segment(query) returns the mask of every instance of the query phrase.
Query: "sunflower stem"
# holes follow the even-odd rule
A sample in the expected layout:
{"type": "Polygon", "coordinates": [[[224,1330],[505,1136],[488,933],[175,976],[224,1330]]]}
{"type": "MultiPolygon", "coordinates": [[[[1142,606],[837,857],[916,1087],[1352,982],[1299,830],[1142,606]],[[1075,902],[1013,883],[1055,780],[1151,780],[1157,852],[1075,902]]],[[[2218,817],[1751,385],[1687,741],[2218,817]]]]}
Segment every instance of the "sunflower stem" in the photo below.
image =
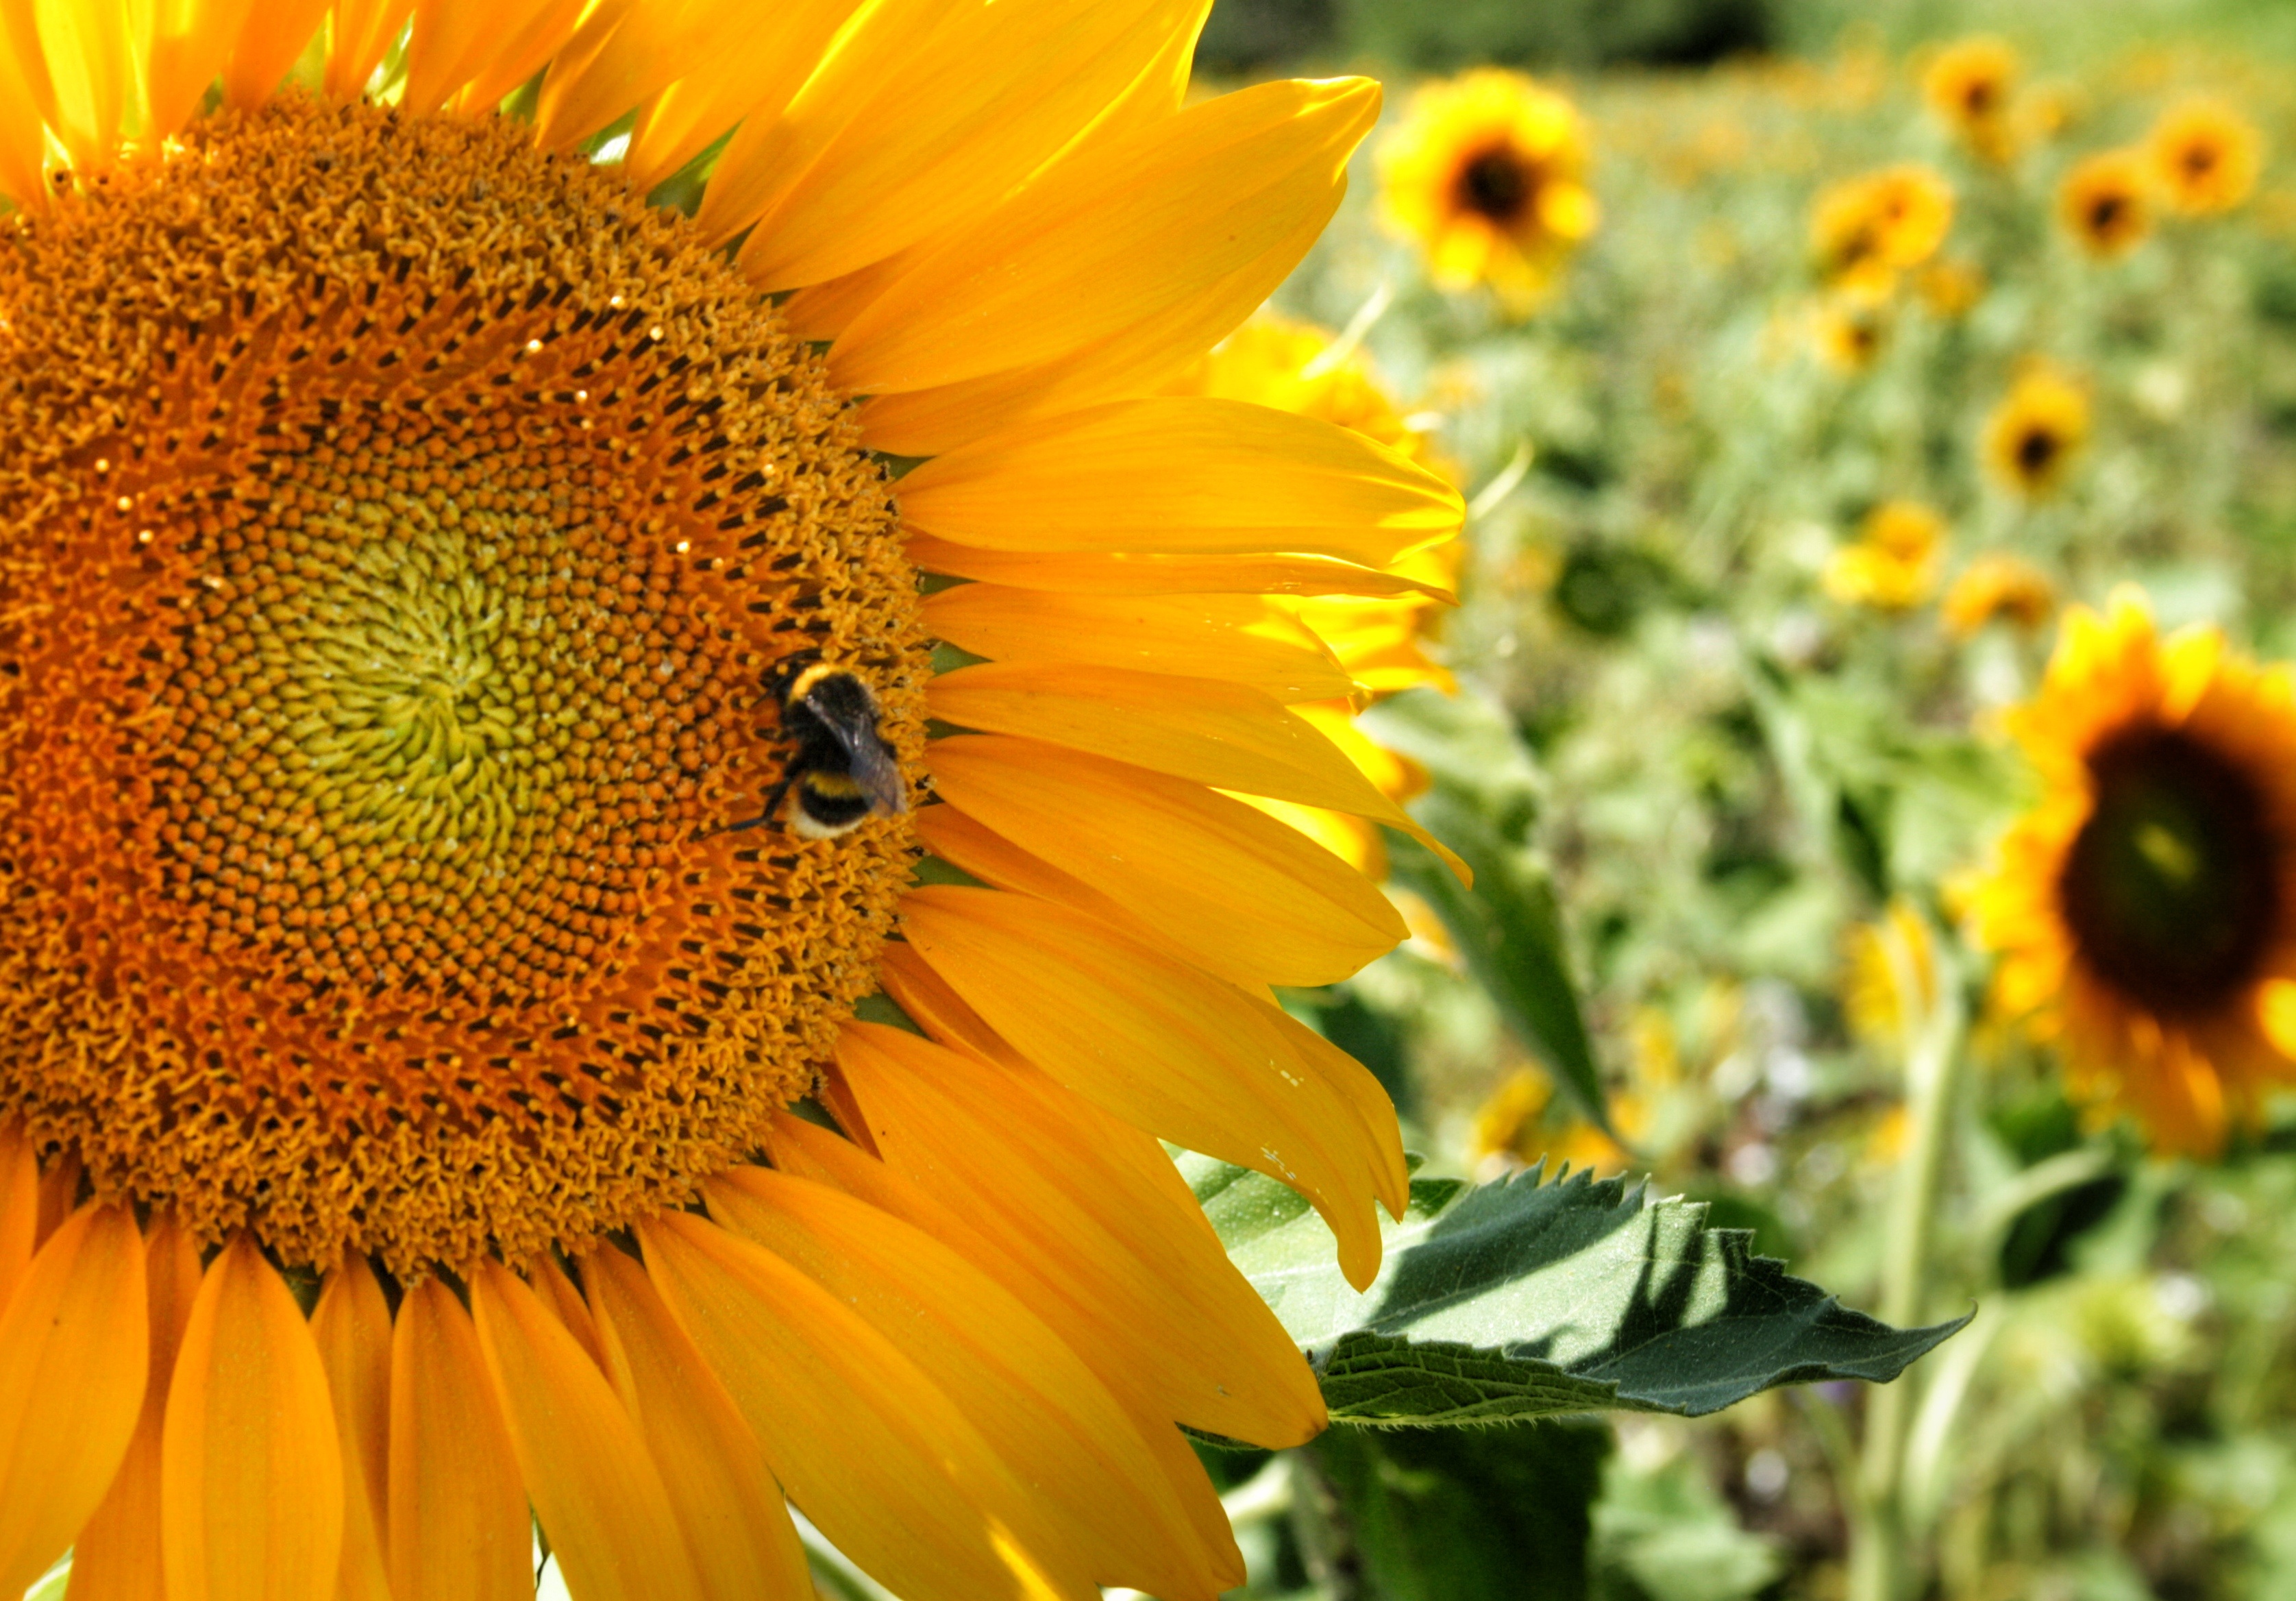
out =
{"type": "MultiPolygon", "coordinates": [[[[1899,1327],[1915,1326],[1928,1310],[1933,1227],[1948,1135],[1964,1061],[1963,998],[1947,946],[1924,924],[1921,931],[1933,965],[1928,976],[1898,928],[1887,926],[1883,934],[1901,1006],[1910,1131],[1898,1171],[1883,1250],[1881,1318],[1899,1327]]],[[[1917,1399],[1909,1378],[1870,1391],[1858,1479],[1847,1504],[1850,1525],[1849,1601],[1900,1601],[1920,1590],[1908,1563],[1914,1533],[1906,1514],[1905,1475],[1907,1434],[1917,1399]]]]}

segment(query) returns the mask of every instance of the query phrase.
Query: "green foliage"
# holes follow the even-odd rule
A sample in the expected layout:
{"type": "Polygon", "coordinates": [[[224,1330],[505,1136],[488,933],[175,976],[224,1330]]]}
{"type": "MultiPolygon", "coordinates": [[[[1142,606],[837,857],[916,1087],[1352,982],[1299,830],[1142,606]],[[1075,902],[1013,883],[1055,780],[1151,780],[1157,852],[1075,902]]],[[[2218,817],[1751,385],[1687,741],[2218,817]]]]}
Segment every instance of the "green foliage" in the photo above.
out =
{"type": "Polygon", "coordinates": [[[1315,1364],[1334,1420],[1381,1425],[1475,1424],[1609,1410],[1708,1414],[1775,1385],[1824,1379],[1890,1380],[1967,1321],[1898,1331],[1849,1310],[1773,1260],[1751,1255],[1744,1232],[1706,1228],[1701,1205],[1650,1198],[1644,1188],[1582,1173],[1542,1184],[1538,1171],[1487,1186],[1445,1179],[1415,1179],[1406,1219],[1387,1227],[1387,1260],[1369,1291],[1357,1294],[1338,1274],[1329,1229],[1292,1191],[1247,1170],[1191,1156],[1182,1165],[1231,1255],[1315,1364]]]}

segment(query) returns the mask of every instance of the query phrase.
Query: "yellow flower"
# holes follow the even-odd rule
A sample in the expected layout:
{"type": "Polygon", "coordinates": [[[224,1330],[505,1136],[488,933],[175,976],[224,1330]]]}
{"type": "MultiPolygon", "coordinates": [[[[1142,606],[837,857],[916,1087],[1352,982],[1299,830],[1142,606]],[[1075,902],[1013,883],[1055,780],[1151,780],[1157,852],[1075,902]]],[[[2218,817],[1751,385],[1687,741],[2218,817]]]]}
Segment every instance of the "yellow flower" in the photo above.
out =
{"type": "Polygon", "coordinates": [[[1858,541],[1835,551],[1820,576],[1823,588],[1835,601],[1894,612],[1906,611],[1926,600],[1934,588],[1946,534],[1945,521],[1933,509],[1918,502],[1894,500],[1879,505],[1866,516],[1858,541]]]}
{"type": "Polygon", "coordinates": [[[1344,977],[1406,932],[1378,888],[1231,792],[1410,824],[1292,704],[1347,694],[1353,680],[1301,625],[1266,628],[1270,594],[1398,594],[1390,564],[1461,525],[1457,493],[1398,453],[1324,421],[1166,389],[1268,294],[1332,215],[1379,95],[1365,80],[1274,83],[1183,106],[1201,0],[433,6],[343,0],[319,38],[304,0],[119,8],[57,0],[0,60],[0,489],[9,783],[0,796],[0,1596],[73,1548],[78,1594],[308,1597],[526,1594],[533,1518],[578,1597],[810,1597],[786,1500],[907,1601],[1098,1596],[1104,1584],[1207,1600],[1243,1578],[1219,1505],[1173,1424],[1284,1445],[1324,1422],[1312,1375],[1205,1227],[1158,1137],[1281,1176],[1330,1219],[1348,1275],[1367,1283],[1406,1178],[1391,1112],[1369,1074],[1272,1005],[1267,988],[1344,977]],[[692,219],[644,197],[693,164],[720,143],[692,219]],[[934,677],[936,639],[975,661],[934,677]]]}
{"type": "Polygon", "coordinates": [[[1988,468],[2004,485],[2027,498],[2039,498],[2058,488],[2087,439],[2090,424],[2089,405],[2085,391],[2067,377],[2049,368],[2037,365],[2026,371],[1989,415],[1983,432],[1983,456],[1988,468]]]}
{"type": "Polygon", "coordinates": [[[1954,209],[1953,189],[1934,170],[1915,162],[1874,171],[1833,185],[1820,194],[1813,209],[1812,234],[1821,275],[1845,291],[1879,296],[1889,292],[1898,272],[1920,265],[1935,254],[1950,229],[1954,209]]]}
{"type": "Polygon", "coordinates": [[[1453,292],[1487,283],[1513,316],[1525,314],[1550,294],[1566,261],[1598,225],[1598,206],[1585,180],[1589,145],[1583,119],[1570,101],[1515,72],[1483,68],[1416,90],[1406,119],[1379,146],[1380,216],[1390,231],[1420,243],[1436,284],[1453,292]]]}
{"type": "Polygon", "coordinates": [[[1927,924],[1911,906],[1897,900],[1874,923],[1855,925],[1846,941],[1842,996],[1844,1012],[1853,1030],[1861,1037],[1892,1047],[1901,1046],[1909,1022],[1934,1004],[1936,998],[1936,959],[1927,924]]]}
{"type": "Polygon", "coordinates": [[[1984,296],[1987,286],[1983,273],[1967,262],[1939,259],[1927,263],[1913,275],[1915,291],[1932,313],[1940,317],[1956,318],[1964,315],[1984,296]]]}
{"type": "Polygon", "coordinates": [[[1886,306],[1860,294],[1835,294],[1820,300],[1811,314],[1810,332],[1819,357],[1828,366],[1845,374],[1861,373],[1872,365],[1887,341],[1890,316],[1886,306]]]}
{"type": "Polygon", "coordinates": [[[2147,137],[2146,148],[2160,190],[2171,209],[2192,216],[2221,212],[2238,207],[2253,192],[2261,168],[2263,139],[2254,126],[2230,107],[2215,100],[2195,98],[2164,112],[2147,137]]]}
{"type": "Polygon", "coordinates": [[[2044,784],[2043,798],[2002,839],[1994,866],[1959,892],[1978,940],[1998,954],[1994,1002],[2043,1039],[2059,1040],[2074,1090],[2104,1107],[2133,1112],[2161,1149],[2205,1154],[2220,1149],[2231,1126],[2253,1123],[2266,1091],[2296,1076],[2296,681],[2286,666],[2260,668],[2230,652],[2218,630],[2197,628],[2161,640],[2141,595],[2123,589],[2104,614],[2070,610],[2042,689],[2008,721],[2044,784]]]}
{"type": "Polygon", "coordinates": [[[2090,155],[2070,169],[2059,190],[2059,218],[2066,230],[2090,256],[2107,259],[2125,253],[2150,234],[2151,213],[2143,152],[2133,151],[2113,151],[2090,155]]]}
{"type": "MultiPolygon", "coordinates": [[[[1575,1115],[1563,1117],[1555,1128],[1546,1118],[1554,1098],[1551,1080],[1544,1073],[1524,1067],[1509,1075],[1476,1111],[1470,1143],[1470,1158],[1478,1171],[1511,1171],[1544,1161],[1550,1167],[1618,1171],[1635,1163],[1634,1154],[1596,1126],[1575,1115]]],[[[1611,1096],[1608,1108],[1614,1124],[1630,1137],[1640,1137],[1649,1117],[1641,1098],[1628,1090],[1611,1096]]]]}
{"type": "Polygon", "coordinates": [[[1923,95],[1933,111],[1980,158],[1995,162],[2005,161],[2014,150],[2011,112],[2021,62],[2013,47],[1997,37],[1978,36],[1956,41],[1939,52],[1923,76],[1923,95]]]}
{"type": "Polygon", "coordinates": [[[1940,617],[1948,632],[1960,638],[1973,636],[1997,617],[2028,631],[2037,629],[2048,620],[2056,605],[2055,587],[2039,569],[2014,555],[1990,554],[1976,557],[1950,584],[1940,603],[1940,617]]]}

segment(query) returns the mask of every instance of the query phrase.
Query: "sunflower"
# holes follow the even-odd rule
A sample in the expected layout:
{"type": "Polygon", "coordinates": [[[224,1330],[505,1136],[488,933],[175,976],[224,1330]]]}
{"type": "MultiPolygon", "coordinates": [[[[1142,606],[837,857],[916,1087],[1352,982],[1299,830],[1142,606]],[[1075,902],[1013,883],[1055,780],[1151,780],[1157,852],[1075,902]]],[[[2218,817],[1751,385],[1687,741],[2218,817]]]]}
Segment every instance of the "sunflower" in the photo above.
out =
{"type": "Polygon", "coordinates": [[[1866,518],[1857,540],[1833,552],[1821,575],[1822,587],[1835,601],[1891,612],[1904,612],[1924,602],[1934,587],[1946,534],[1945,521],[1933,509],[1917,501],[1892,500],[1876,506],[1866,518]]]}
{"type": "Polygon", "coordinates": [[[1997,163],[2006,160],[2015,149],[2011,110],[2021,64],[2017,53],[2006,41],[1988,35],[1956,41],[1939,52],[1923,74],[1923,95],[1935,114],[1981,159],[1997,163]]]}
{"type": "Polygon", "coordinates": [[[2089,405],[2084,390],[2062,374],[2038,365],[2024,373],[1987,419],[1982,439],[1984,461],[1998,480],[2026,498],[2040,498],[2058,489],[2086,440],[2090,428],[2089,405]]]}
{"type": "Polygon", "coordinates": [[[1998,553],[1978,556],[1950,583],[1939,604],[1940,618],[1948,632],[1957,637],[1969,638],[1997,618],[2030,632],[2041,627],[2055,611],[2055,588],[2045,573],[2020,557],[1998,553]]]}
{"type": "Polygon", "coordinates": [[[2229,106],[2212,99],[2194,99],[2164,112],[2147,137],[2145,149],[2161,192],[2171,209],[2192,216],[2220,212],[2240,206],[2254,189],[2262,166],[2262,138],[2254,126],[2229,106]]]}
{"type": "Polygon", "coordinates": [[[1820,193],[1812,212],[1812,237],[1821,276],[1842,291],[1877,299],[1893,289],[1898,273],[1922,264],[1936,253],[1951,227],[1955,198],[1950,185],[1932,169],[1917,163],[1906,163],[1837,183],[1820,193]]]}
{"type": "Polygon", "coordinates": [[[1837,372],[1852,375],[1872,367],[1888,340],[1890,318],[1888,306],[1861,294],[1837,294],[1824,297],[1810,311],[1809,335],[1822,362],[1837,372]]]}
{"type": "Polygon", "coordinates": [[[1482,68],[1417,90],[1403,123],[1383,139],[1378,152],[1381,219],[1392,232],[1420,243],[1437,286],[1454,292],[1488,283],[1513,316],[1527,313],[1550,294],[1568,258],[1595,231],[1600,212],[1585,178],[1589,144],[1583,119],[1570,101],[1517,73],[1482,68]]]}
{"type": "Polygon", "coordinates": [[[1909,1023],[1934,1005],[1937,994],[1936,955],[1926,922],[1910,904],[1897,899],[1874,922],[1854,925],[1845,939],[1841,996],[1844,1015],[1857,1036],[1887,1047],[1901,1047],[1909,1023]]]}
{"type": "Polygon", "coordinates": [[[1967,314],[1983,297],[1988,287],[1983,273],[1972,264],[1959,260],[1939,259],[1925,263],[1913,276],[1914,291],[1932,314],[1941,318],[1956,319],[1967,314]]]}
{"type": "Polygon", "coordinates": [[[575,1597],[810,1597],[788,1503],[908,1600],[1097,1595],[1104,1583],[1209,1598],[1243,1577],[1221,1509],[1174,1424],[1275,1446],[1323,1423],[1312,1375],[1208,1230],[1157,1137],[1275,1173],[1329,1218],[1349,1276],[1367,1283],[1406,1178],[1391,1112],[1369,1074],[1275,1007],[1267,988],[1342,977],[1406,932],[1376,887],[1233,793],[1409,821],[1291,706],[1348,691],[1327,652],[1253,630],[1269,594],[1396,594],[1386,567],[1461,525],[1456,492],[1393,450],[1321,420],[1164,389],[1278,283],[1332,214],[1379,96],[1368,81],[1283,82],[1182,105],[1202,0],[800,0],[741,18],[676,4],[336,5],[276,0],[127,9],[57,0],[0,53],[0,504],[6,595],[0,875],[0,1594],[15,1595],[70,1546],[75,1593],[485,1597],[529,1593],[537,1520],[575,1597]]]}
{"type": "Polygon", "coordinates": [[[2146,236],[2152,226],[2144,155],[2136,151],[2112,151],[2091,155],[2075,165],[2066,176],[2059,189],[2059,217],[2068,234],[2092,257],[2108,259],[2126,253],[2146,236]]]}
{"type": "Polygon", "coordinates": [[[2059,1040],[2075,1091],[2107,1107],[2134,1112],[2162,1149],[2206,1154],[2220,1149],[2231,1126],[2255,1122],[2265,1091],[2296,1076],[2296,676],[2285,666],[2261,668],[2232,653],[2218,630],[2197,628],[2161,640],[2141,595],[2123,589],[2103,614],[2071,609],[2041,690],[2008,719],[2045,786],[2041,799],[2003,838],[1993,869],[1959,891],[1978,940],[1998,954],[1994,1004],[2042,1038],[2059,1040]]]}
{"type": "MultiPolygon", "coordinates": [[[[1345,751],[1382,792],[1400,804],[1426,791],[1430,776],[1419,763],[1372,740],[1353,721],[1359,704],[1417,686],[1456,692],[1456,681],[1427,651],[1458,579],[1462,544],[1448,540],[1415,549],[1386,566],[1390,593],[1300,595],[1271,597],[1268,603],[1285,620],[1306,629],[1346,673],[1353,686],[1349,695],[1293,708],[1345,751]]],[[[1448,478],[1456,470],[1435,451],[1423,419],[1403,415],[1369,361],[1341,335],[1309,323],[1262,312],[1215,348],[1174,387],[1180,391],[1269,406],[1345,426],[1448,478]]],[[[1254,803],[1300,828],[1375,879],[1386,877],[1387,862],[1381,829],[1355,814],[1262,798],[1254,803]]]]}

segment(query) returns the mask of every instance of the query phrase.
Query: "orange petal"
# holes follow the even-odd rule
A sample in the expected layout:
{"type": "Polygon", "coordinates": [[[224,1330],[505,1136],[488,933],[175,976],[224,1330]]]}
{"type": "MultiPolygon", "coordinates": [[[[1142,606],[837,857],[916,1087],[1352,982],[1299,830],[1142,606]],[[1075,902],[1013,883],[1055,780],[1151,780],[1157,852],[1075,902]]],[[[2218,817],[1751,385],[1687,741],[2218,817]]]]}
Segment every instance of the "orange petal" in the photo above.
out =
{"type": "Polygon", "coordinates": [[[346,1504],[340,1601],[388,1601],[385,1531],[388,1515],[391,1323],[387,1303],[364,1254],[348,1251],[341,1266],[328,1276],[311,1319],[312,1334],[327,1379],[343,1460],[346,1504]]]}
{"type": "Polygon", "coordinates": [[[462,1601],[532,1601],[531,1538],[527,1502],[506,1427],[494,1400],[475,1330],[462,1305],[442,1283],[431,1277],[408,1290],[399,1306],[392,1342],[387,1557],[392,1595],[411,1601],[436,1597],[462,1601]]]}
{"type": "Polygon", "coordinates": [[[1229,1540],[1215,1550],[1199,1545],[1176,1485],[1168,1480],[1138,1429],[1082,1359],[1001,1284],[930,1235],[830,1186],[749,1166],[736,1166],[703,1186],[712,1217],[798,1266],[888,1335],[959,1404],[1022,1482],[1038,1515],[1084,1548],[1097,1582],[1142,1588],[1175,1601],[1192,1595],[1210,1600],[1245,1577],[1229,1540]]]}
{"type": "Polygon", "coordinates": [[[1368,1203],[1374,1195],[1392,1203],[1407,1182],[1398,1135],[1379,1137],[1346,1090],[1305,1062],[1278,1008],[1121,936],[1083,914],[1027,897],[972,888],[933,886],[913,891],[903,901],[903,927],[909,942],[994,1029],[1046,1071],[1118,1117],[1189,1148],[1269,1174],[1309,1198],[1334,1230],[1347,1277],[1360,1287],[1375,1274],[1382,1244],[1368,1203]]]}
{"type": "Polygon", "coordinates": [[[679,1322],[734,1396],[775,1474],[813,1522],[841,1550],[906,1601],[988,1601],[991,1597],[1097,1597],[1084,1574],[1054,1579],[1044,1564],[1062,1554],[1024,1549],[1016,1530],[1027,1523],[1024,1492],[971,1423],[892,1342],[794,1267],[753,1244],[683,1212],[668,1212],[638,1226],[650,1277],[679,1322]]]}
{"type": "Polygon", "coordinates": [[[604,1341],[578,1289],[554,1262],[546,1260],[529,1266],[527,1277],[534,1291],[547,1302],[554,1315],[583,1348],[602,1373],[611,1373],[610,1359],[604,1341]]]}
{"type": "Polygon", "coordinates": [[[776,291],[837,277],[980,215],[1093,124],[1194,19],[1195,0],[1041,0],[1024,5],[972,2],[949,7],[934,32],[869,82],[870,97],[858,108],[835,107],[842,128],[758,221],[739,259],[742,268],[760,287],[776,291]]]}
{"type": "Polygon", "coordinates": [[[4,10],[0,10],[0,194],[11,198],[21,211],[33,212],[49,199],[42,176],[45,150],[45,132],[39,108],[48,95],[35,87],[33,78],[15,50],[4,10]]]}
{"type": "Polygon", "coordinates": [[[793,94],[815,70],[827,45],[856,11],[856,0],[799,0],[761,8],[741,0],[718,0],[712,5],[693,5],[685,14],[697,20],[708,48],[685,55],[685,75],[664,92],[641,116],[625,163],[635,186],[647,188],[676,172],[736,123],[761,129],[775,122],[793,94]]]}
{"type": "Polygon", "coordinates": [[[1286,985],[1322,985],[1346,976],[1408,937],[1403,920],[1379,889],[1315,843],[1250,806],[1183,779],[1036,742],[997,736],[963,736],[934,742],[926,761],[944,800],[1113,900],[1223,974],[1286,985]]]}
{"type": "Polygon", "coordinates": [[[263,104],[279,86],[318,31],[327,13],[329,0],[256,0],[247,24],[240,32],[223,72],[226,101],[234,107],[251,108],[263,104]]]}
{"type": "Polygon", "coordinates": [[[1419,595],[1447,603],[1454,598],[1449,592],[1423,581],[1317,555],[1180,556],[1161,553],[1013,552],[957,543],[908,530],[906,551],[911,562],[924,571],[1025,588],[1087,595],[1188,595],[1236,593],[1384,597],[1419,595]]]}
{"type": "Polygon", "coordinates": [[[572,1591],[591,1601],[699,1597],[700,1589],[665,1487],[630,1417],[598,1367],[536,1293],[499,1261],[487,1260],[471,1280],[472,1308],[480,1342],[536,1515],[572,1591]]]}
{"type": "Polygon", "coordinates": [[[37,1153],[21,1123],[12,1121],[0,1126],[0,1312],[4,1312],[16,1287],[29,1267],[33,1255],[39,1212],[39,1192],[37,1153]]]}
{"type": "Polygon", "coordinates": [[[491,6],[471,5],[461,0],[415,0],[399,107],[402,115],[422,115],[437,111],[480,73],[498,78],[504,67],[519,65],[532,54],[532,63],[513,83],[539,70],[571,30],[580,8],[566,0],[503,0],[491,6]],[[538,56],[532,53],[536,44],[543,45],[538,56]]]}
{"type": "Polygon", "coordinates": [[[596,1323],[609,1356],[608,1371],[625,1405],[637,1420],[671,1499],[707,1601],[816,1601],[805,1556],[780,1489],[767,1470],[754,1436],[723,1385],[663,1304],[640,1264],[612,1245],[600,1245],[580,1263],[596,1323]]]}
{"type": "Polygon", "coordinates": [[[1465,511],[1456,489],[1399,454],[1334,423],[1239,400],[1193,397],[1155,397],[1104,406],[964,445],[915,468],[898,489],[905,526],[967,545],[1013,551],[1156,551],[1193,554],[1316,553],[1375,568],[1460,529],[1465,511]]]}
{"type": "Polygon", "coordinates": [[[335,0],[330,19],[328,50],[324,76],[324,93],[329,101],[344,102],[358,99],[414,10],[414,0],[335,0]]]}
{"type": "Polygon", "coordinates": [[[1110,668],[990,663],[939,675],[928,688],[928,703],[933,716],[966,729],[1025,735],[1211,785],[1363,816],[1408,833],[1434,850],[1464,879],[1464,866],[1373,784],[1314,726],[1269,696],[1243,686],[1110,668]]]}
{"type": "Polygon", "coordinates": [[[243,28],[253,0],[154,0],[144,74],[145,125],[150,133],[162,136],[176,132],[193,114],[243,28]]]}
{"type": "Polygon", "coordinates": [[[39,1180],[39,1202],[35,1233],[35,1251],[45,1244],[79,1204],[79,1186],[84,1170],[77,1154],[68,1152],[53,1161],[39,1180]]]}
{"type": "Polygon", "coordinates": [[[33,18],[51,100],[41,107],[76,168],[97,169],[111,161],[135,76],[129,42],[136,20],[126,0],[30,0],[20,8],[33,18]]]}
{"type": "Polygon", "coordinates": [[[331,1601],[339,1577],[345,1502],[344,1467],[325,1375],[304,1316],[277,1274],[243,1231],[212,1261],[192,1304],[168,1398],[161,1454],[161,1547],[170,1601],[331,1601]]]}
{"type": "Polygon", "coordinates": [[[74,1541],[70,1592],[75,1601],[153,1601],[165,1594],[160,1535],[161,1443],[169,1385],[179,1345],[201,1277],[199,1254],[188,1234],[156,1218],[146,1238],[146,1277],[150,1358],[141,1413],[129,1449],[102,1502],[74,1541]]]}
{"type": "Polygon", "coordinates": [[[1192,349],[1172,349],[1175,365],[1211,343],[1291,270],[1302,224],[1320,228],[1338,207],[1348,155],[1376,118],[1380,91],[1367,79],[1265,84],[1186,109],[1134,135],[1084,147],[948,239],[851,322],[831,352],[831,379],[848,393],[889,394],[942,386],[1059,360],[1133,327],[1200,324],[1192,349]],[[1208,291],[1232,291],[1236,274],[1252,275],[1259,292],[1232,309],[1208,291]],[[1025,255],[1013,255],[1013,240],[1029,241],[1025,255]]]}
{"type": "Polygon", "coordinates": [[[837,1182],[950,1243],[1001,1279],[1090,1360],[1136,1414],[1271,1445],[1298,1444],[1322,1427],[1324,1411],[1311,1373],[1274,1316],[1232,1266],[1170,1160],[1152,1137],[1112,1119],[1034,1070],[1013,1071],[882,1028],[854,1024],[840,1039],[838,1054],[873,1129],[887,1140],[884,1162],[854,1164],[835,1146],[779,1118],[772,1137],[777,1163],[794,1147],[835,1163],[837,1182]],[[890,1170],[931,1200],[928,1208],[900,1192],[854,1182],[890,1170]],[[995,1248],[986,1256],[970,1243],[975,1232],[995,1248]]]}
{"type": "Polygon", "coordinates": [[[149,1350],[145,1251],[132,1216],[119,1205],[90,1205],[71,1215],[40,1249],[0,1319],[0,1595],[19,1596],[62,1553],[103,1498],[135,1436],[147,1377],[149,1350]]]}
{"type": "Polygon", "coordinates": [[[1355,688],[1353,678],[1318,637],[1259,596],[1212,595],[1169,598],[1063,595],[976,582],[947,589],[925,599],[925,623],[936,637],[988,660],[1081,662],[1223,679],[1245,684],[1287,702],[1346,698],[1355,688]]]}

